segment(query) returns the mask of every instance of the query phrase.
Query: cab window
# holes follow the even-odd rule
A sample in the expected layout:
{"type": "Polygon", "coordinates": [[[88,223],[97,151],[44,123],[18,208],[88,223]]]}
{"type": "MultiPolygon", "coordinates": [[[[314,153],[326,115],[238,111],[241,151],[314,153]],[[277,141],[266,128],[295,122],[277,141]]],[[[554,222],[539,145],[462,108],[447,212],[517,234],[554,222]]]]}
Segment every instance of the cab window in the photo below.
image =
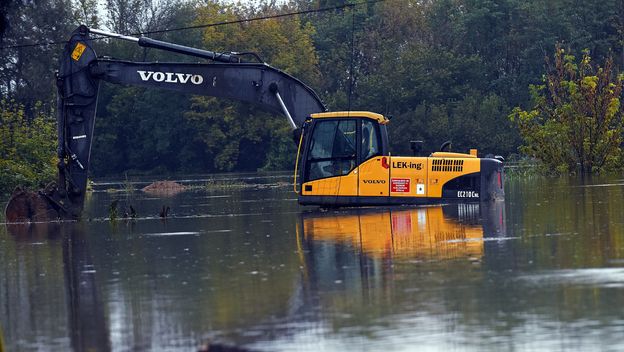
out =
{"type": "Polygon", "coordinates": [[[367,160],[375,156],[381,155],[380,144],[380,136],[378,130],[377,124],[370,120],[364,119],[362,122],[362,149],[361,147],[362,155],[362,162],[367,160]]]}
{"type": "Polygon", "coordinates": [[[357,150],[356,137],[356,120],[327,120],[317,122],[312,135],[306,173],[308,181],[329,177],[347,175],[356,165],[356,154],[357,150]]]}

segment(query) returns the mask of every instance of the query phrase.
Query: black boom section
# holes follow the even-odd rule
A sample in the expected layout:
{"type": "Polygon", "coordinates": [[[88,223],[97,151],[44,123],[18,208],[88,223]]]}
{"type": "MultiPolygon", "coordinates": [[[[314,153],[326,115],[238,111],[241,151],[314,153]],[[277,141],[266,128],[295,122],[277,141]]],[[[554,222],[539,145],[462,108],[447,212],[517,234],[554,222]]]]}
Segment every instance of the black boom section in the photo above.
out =
{"type": "Polygon", "coordinates": [[[48,196],[58,208],[62,217],[75,218],[80,215],[84,200],[90,156],[90,150],[93,136],[99,81],[90,75],[90,68],[97,59],[96,54],[92,47],[85,27],[80,27],[72,35],[65,47],[60,60],[60,68],[57,76],[58,98],[57,118],[58,138],[59,178],[58,190],[48,196]]]}
{"type": "Polygon", "coordinates": [[[325,107],[314,91],[299,80],[275,68],[263,63],[216,63],[212,64],[190,63],[153,63],[133,62],[105,59],[99,59],[91,69],[93,76],[112,83],[158,88],[194,94],[223,98],[233,99],[255,104],[263,110],[280,114],[285,114],[275,93],[278,92],[297,127],[301,127],[304,121],[310,114],[325,111],[325,107]]]}
{"type": "Polygon", "coordinates": [[[263,110],[282,114],[287,117],[294,130],[300,128],[309,114],[326,111],[324,104],[313,90],[297,79],[264,63],[250,63],[232,62],[235,58],[231,55],[221,54],[154,41],[154,45],[149,45],[160,49],[193,55],[211,53],[213,59],[227,62],[221,63],[147,63],[98,58],[93,49],[88,27],[81,26],[72,33],[60,59],[60,67],[57,78],[58,94],[58,144],[59,170],[58,187],[44,194],[64,218],[77,218],[82,211],[87,181],[99,85],[102,80],[113,83],[165,89],[194,94],[238,100],[254,104],[263,110]]]}

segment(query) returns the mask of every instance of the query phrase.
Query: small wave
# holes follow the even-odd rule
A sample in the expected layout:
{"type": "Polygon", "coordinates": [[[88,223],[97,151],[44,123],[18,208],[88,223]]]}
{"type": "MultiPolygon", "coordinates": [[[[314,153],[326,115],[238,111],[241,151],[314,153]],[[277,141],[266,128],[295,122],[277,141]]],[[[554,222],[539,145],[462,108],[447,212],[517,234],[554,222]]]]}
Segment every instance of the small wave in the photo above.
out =
{"type": "Polygon", "coordinates": [[[180,232],[171,232],[153,233],[141,234],[141,236],[175,236],[194,235],[199,235],[200,233],[201,232],[193,231],[182,231],[180,232]]]}
{"type": "Polygon", "coordinates": [[[576,186],[579,188],[583,188],[600,187],[611,187],[620,186],[624,186],[624,183],[606,183],[604,184],[596,184],[588,185],[576,186]]]}
{"type": "Polygon", "coordinates": [[[537,284],[566,284],[589,285],[595,285],[607,287],[624,287],[624,268],[594,268],[590,269],[569,269],[548,271],[536,274],[520,276],[519,279],[525,281],[537,284]]]}
{"type": "Polygon", "coordinates": [[[194,235],[194,236],[202,234],[211,233],[223,233],[232,232],[232,230],[230,229],[221,229],[219,230],[196,231],[188,231],[170,232],[148,233],[144,234],[140,234],[140,236],[158,237],[163,236],[183,236],[194,235]]]}

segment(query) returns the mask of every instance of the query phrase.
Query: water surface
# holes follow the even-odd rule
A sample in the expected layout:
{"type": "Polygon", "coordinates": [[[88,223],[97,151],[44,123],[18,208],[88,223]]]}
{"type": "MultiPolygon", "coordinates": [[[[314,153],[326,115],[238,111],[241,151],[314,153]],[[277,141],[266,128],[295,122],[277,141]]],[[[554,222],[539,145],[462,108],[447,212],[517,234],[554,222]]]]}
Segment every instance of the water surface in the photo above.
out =
{"type": "Polygon", "coordinates": [[[521,350],[622,350],[624,327],[624,233],[623,180],[615,178],[585,180],[536,178],[508,181],[506,202],[486,205],[469,204],[422,207],[373,208],[325,211],[298,206],[290,187],[283,186],[288,177],[246,175],[235,179],[262,186],[224,189],[207,188],[170,196],[100,191],[115,184],[102,185],[89,197],[84,221],[77,223],[58,223],[0,227],[0,332],[7,351],[36,350],[170,350],[193,351],[211,342],[262,351],[332,351],[521,350]],[[121,215],[131,203],[138,213],[137,219],[109,221],[108,206],[117,198],[121,215]],[[172,208],[167,219],[157,216],[163,206],[172,208]]]}

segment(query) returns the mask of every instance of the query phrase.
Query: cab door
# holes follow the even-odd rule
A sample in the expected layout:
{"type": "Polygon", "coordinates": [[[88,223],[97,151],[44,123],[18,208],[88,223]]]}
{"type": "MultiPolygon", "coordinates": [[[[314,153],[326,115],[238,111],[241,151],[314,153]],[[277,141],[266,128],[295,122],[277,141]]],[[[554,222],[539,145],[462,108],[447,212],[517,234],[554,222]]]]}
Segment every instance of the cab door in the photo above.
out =
{"type": "Polygon", "coordinates": [[[308,146],[304,164],[302,194],[309,196],[356,196],[358,184],[357,166],[358,134],[358,119],[346,118],[327,119],[323,118],[314,121],[308,146]]]}
{"type": "Polygon", "coordinates": [[[362,118],[361,123],[361,139],[359,175],[358,184],[358,196],[374,196],[376,197],[389,195],[389,156],[383,156],[382,139],[379,124],[374,120],[362,118]]]}

